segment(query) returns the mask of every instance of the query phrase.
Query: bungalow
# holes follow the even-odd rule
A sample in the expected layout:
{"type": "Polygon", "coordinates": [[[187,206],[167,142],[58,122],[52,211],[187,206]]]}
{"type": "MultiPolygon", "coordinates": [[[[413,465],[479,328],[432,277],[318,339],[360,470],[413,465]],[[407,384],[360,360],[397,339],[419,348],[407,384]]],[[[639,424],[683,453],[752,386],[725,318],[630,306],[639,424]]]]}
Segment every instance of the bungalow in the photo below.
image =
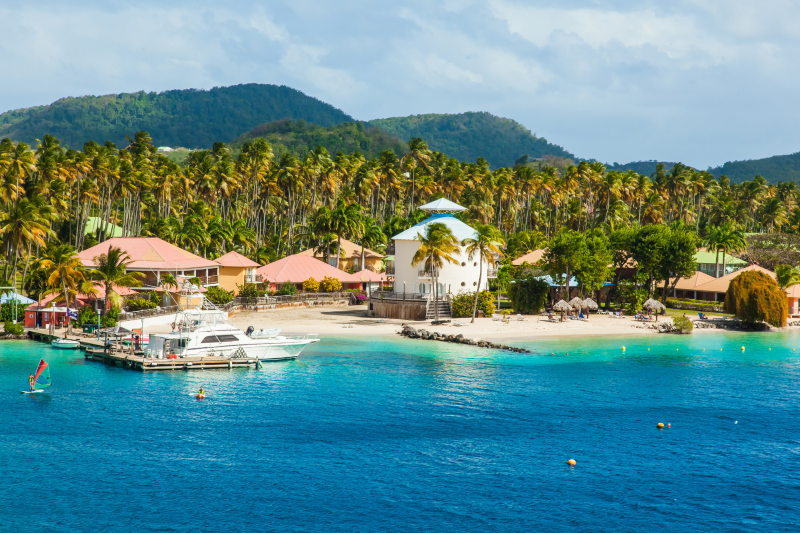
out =
{"type": "MultiPolygon", "coordinates": [[[[364,256],[364,263],[362,266],[362,250],[361,245],[342,238],[341,241],[341,252],[339,256],[339,268],[343,270],[351,270],[355,271],[367,269],[375,272],[379,272],[383,269],[381,264],[384,256],[379,253],[367,248],[363,248],[364,256]]],[[[311,248],[298,253],[298,255],[310,256],[316,258],[320,257],[324,259],[324,254],[318,249],[311,248]]],[[[335,245],[332,244],[328,263],[332,266],[336,266],[336,256],[335,245]]]]}
{"type": "MultiPolygon", "coordinates": [[[[697,287],[715,280],[712,276],[700,271],[696,271],[692,276],[679,279],[672,292],[669,296],[675,298],[683,298],[708,300],[714,298],[706,298],[704,292],[698,293],[697,287]]],[[[659,283],[658,287],[663,291],[664,287],[664,281],[659,283]]]]}
{"type": "Polygon", "coordinates": [[[237,285],[256,283],[257,279],[256,271],[261,265],[234,251],[232,251],[215,260],[219,267],[219,285],[228,290],[234,290],[237,285]]]}
{"type": "Polygon", "coordinates": [[[337,278],[342,283],[343,289],[360,288],[362,283],[360,278],[329,265],[309,255],[301,254],[294,254],[256,269],[256,276],[260,276],[264,283],[269,285],[270,290],[276,290],[282,285],[288,283],[296,285],[298,289],[302,288],[302,283],[310,278],[320,281],[325,277],[337,278]]]}
{"type": "Polygon", "coordinates": [[[719,253],[719,261],[717,264],[717,256],[716,252],[710,252],[702,247],[695,255],[695,260],[697,263],[697,270],[715,278],[722,277],[740,270],[747,266],[747,262],[731,255],[723,253],[719,253]],[[725,267],[723,273],[723,261],[725,267]]]}
{"type": "MultiPolygon", "coordinates": [[[[49,328],[54,322],[56,327],[60,327],[66,323],[67,308],[64,301],[62,292],[45,297],[37,303],[30,305],[25,309],[24,326],[28,328],[49,328]],[[52,311],[55,303],[55,312],[52,311]]],[[[97,293],[93,295],[77,294],[70,302],[70,308],[74,310],[86,307],[90,307],[96,310],[108,310],[109,304],[106,299],[105,286],[100,281],[93,285],[97,293]]],[[[136,291],[123,287],[118,287],[113,291],[121,297],[136,295],[136,291]]]]}
{"type": "Polygon", "coordinates": [[[120,237],[107,240],[78,254],[81,261],[87,268],[96,268],[95,258],[107,252],[112,247],[119,248],[129,256],[131,262],[126,271],[131,272],[140,272],[145,275],[141,278],[142,290],[152,290],[160,285],[162,274],[168,274],[190,278],[195,277],[199,278],[202,286],[219,286],[219,264],[213,260],[205,259],[155,237],[120,237]]]}

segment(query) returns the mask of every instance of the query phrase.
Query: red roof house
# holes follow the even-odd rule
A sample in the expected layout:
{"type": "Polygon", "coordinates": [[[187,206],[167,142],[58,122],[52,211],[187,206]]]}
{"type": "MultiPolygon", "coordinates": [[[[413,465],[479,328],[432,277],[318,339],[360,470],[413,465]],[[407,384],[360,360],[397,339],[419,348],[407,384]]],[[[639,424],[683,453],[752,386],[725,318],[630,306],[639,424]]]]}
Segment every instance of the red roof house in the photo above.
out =
{"type": "Polygon", "coordinates": [[[269,283],[271,289],[284,283],[291,283],[299,285],[311,277],[320,282],[324,277],[331,277],[340,280],[344,288],[361,288],[361,278],[338,269],[310,256],[295,254],[256,269],[256,275],[262,275],[264,283],[269,283]]]}

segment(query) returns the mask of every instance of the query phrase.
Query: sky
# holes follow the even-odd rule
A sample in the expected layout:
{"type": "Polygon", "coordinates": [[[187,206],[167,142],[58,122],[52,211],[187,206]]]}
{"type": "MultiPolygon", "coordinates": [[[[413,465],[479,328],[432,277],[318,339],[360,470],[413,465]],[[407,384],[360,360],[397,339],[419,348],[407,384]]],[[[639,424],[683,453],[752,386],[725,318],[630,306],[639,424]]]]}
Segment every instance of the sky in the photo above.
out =
{"type": "Polygon", "coordinates": [[[0,111],[51,103],[60,97],[222,86],[256,82],[290,86],[337,107],[360,120],[428,113],[488,112],[516,120],[536,134],[578,155],[610,163],[652,159],[681,162],[703,169],[732,160],[752,159],[800,151],[799,105],[800,58],[800,2],[792,0],[649,1],[529,0],[277,0],[269,1],[42,0],[0,3],[0,55],[4,59],[0,83],[0,111]]]}

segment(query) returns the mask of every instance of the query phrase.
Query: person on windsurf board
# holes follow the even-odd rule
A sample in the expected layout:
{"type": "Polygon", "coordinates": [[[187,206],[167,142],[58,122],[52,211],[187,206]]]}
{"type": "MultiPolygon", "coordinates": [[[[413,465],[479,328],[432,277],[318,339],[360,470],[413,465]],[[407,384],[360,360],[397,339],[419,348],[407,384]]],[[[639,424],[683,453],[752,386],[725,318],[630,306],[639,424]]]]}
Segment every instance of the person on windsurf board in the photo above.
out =
{"type": "Polygon", "coordinates": [[[40,392],[51,386],[49,365],[42,359],[41,359],[37,368],[36,372],[29,377],[29,391],[20,391],[23,393],[35,393],[40,392]]]}

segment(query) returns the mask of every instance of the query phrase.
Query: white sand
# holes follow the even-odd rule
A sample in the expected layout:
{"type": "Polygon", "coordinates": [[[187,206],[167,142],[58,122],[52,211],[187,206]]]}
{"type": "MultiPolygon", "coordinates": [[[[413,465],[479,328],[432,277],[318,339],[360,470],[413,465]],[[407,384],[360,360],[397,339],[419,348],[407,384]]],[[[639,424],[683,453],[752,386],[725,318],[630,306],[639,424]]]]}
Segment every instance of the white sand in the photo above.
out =
{"type": "MultiPolygon", "coordinates": [[[[631,317],[618,319],[600,315],[591,315],[589,321],[568,320],[563,323],[552,323],[539,316],[528,316],[526,321],[511,320],[508,324],[488,318],[477,318],[474,324],[469,324],[469,319],[457,319],[466,324],[462,327],[453,326],[454,319],[449,325],[431,326],[430,321],[418,322],[390,319],[381,320],[367,316],[366,305],[345,307],[318,307],[236,312],[230,319],[243,330],[252,325],[256,328],[281,328],[283,334],[295,334],[316,333],[323,336],[340,335],[379,336],[396,335],[402,324],[408,323],[414,327],[447,334],[462,334],[467,338],[490,340],[552,336],[617,335],[656,334],[655,330],[632,327],[637,323],[631,317]],[[345,328],[344,324],[353,324],[354,328],[345,328]]],[[[660,320],[672,321],[668,318],[660,320]]]]}

